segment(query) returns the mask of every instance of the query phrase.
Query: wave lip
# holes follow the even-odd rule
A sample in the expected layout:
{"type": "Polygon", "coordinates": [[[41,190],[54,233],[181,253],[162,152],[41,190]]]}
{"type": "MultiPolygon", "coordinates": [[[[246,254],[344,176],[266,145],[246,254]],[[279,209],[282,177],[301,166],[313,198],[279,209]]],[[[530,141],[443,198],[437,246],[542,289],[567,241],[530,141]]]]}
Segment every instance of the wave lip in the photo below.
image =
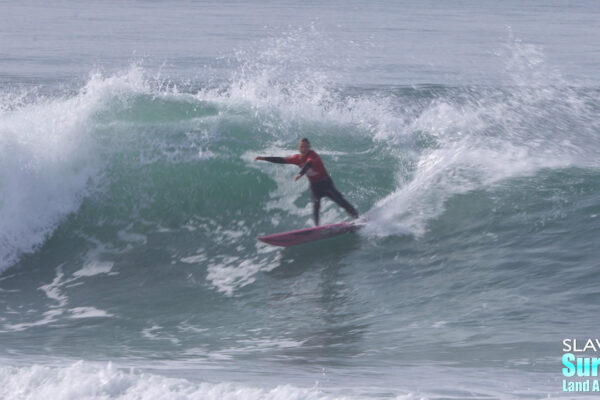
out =
{"type": "Polygon", "coordinates": [[[14,106],[9,96],[3,96],[9,104],[0,104],[0,153],[0,272],[17,262],[22,254],[30,253],[41,246],[67,215],[77,210],[84,198],[94,191],[102,170],[102,162],[98,154],[98,147],[94,137],[93,117],[108,99],[146,90],[142,70],[134,66],[122,74],[109,77],[93,74],[85,86],[72,96],[54,98],[36,97],[30,102],[14,106]]]}

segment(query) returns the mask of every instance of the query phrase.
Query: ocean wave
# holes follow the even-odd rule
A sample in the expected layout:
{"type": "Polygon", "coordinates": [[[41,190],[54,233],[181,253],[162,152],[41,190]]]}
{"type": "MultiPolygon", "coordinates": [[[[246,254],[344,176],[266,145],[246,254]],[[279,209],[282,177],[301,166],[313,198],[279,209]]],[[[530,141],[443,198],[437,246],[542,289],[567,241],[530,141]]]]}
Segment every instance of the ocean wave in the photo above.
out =
{"type": "Polygon", "coordinates": [[[73,399],[102,400],[113,399],[117,400],[174,399],[187,400],[206,399],[226,400],[230,399],[265,400],[319,400],[350,399],[350,397],[330,395],[317,388],[302,389],[289,385],[280,385],[273,388],[261,388],[229,383],[216,383],[194,382],[183,379],[171,378],[153,374],[140,372],[132,369],[121,369],[110,363],[101,364],[80,361],[64,367],[51,367],[39,365],[24,367],[0,367],[0,397],[5,400],[42,399],[64,400],[73,399]]]}
{"type": "MultiPolygon", "coordinates": [[[[295,152],[295,139],[308,135],[323,157],[338,187],[370,220],[363,234],[374,239],[395,235],[422,237],[445,211],[448,200],[477,190],[490,190],[512,179],[531,176],[548,169],[597,168],[594,114],[599,106],[594,89],[571,87],[544,62],[538,49],[515,42],[507,45],[501,57],[506,61],[506,84],[495,87],[449,87],[428,85],[396,88],[338,87],[323,69],[315,69],[310,59],[296,58],[290,48],[311,46],[319,33],[308,34],[294,34],[267,45],[266,51],[236,55],[239,68],[228,80],[198,89],[183,91],[175,83],[165,84],[137,65],[114,75],[92,74],[87,83],[73,95],[33,100],[18,107],[2,107],[2,178],[0,270],[16,263],[23,254],[37,251],[60,225],[68,238],[83,238],[92,249],[109,230],[110,242],[106,246],[120,252],[152,246],[154,234],[171,232],[172,240],[191,231],[200,245],[177,250],[175,259],[189,261],[201,253],[211,285],[227,295],[251,283],[258,272],[266,272],[277,266],[277,257],[253,243],[255,235],[310,224],[310,207],[304,184],[293,182],[291,168],[253,163],[256,154],[283,155],[295,152]],[[205,251],[219,248],[218,255],[205,251]]],[[[326,200],[322,211],[324,224],[345,218],[345,214],[326,200]]]]}

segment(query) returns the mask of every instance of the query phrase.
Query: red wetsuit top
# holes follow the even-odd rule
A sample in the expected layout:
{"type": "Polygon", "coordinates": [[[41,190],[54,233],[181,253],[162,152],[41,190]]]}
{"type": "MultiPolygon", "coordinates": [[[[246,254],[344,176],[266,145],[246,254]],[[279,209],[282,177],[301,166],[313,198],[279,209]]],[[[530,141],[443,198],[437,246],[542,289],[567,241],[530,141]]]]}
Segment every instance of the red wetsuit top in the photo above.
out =
{"type": "Polygon", "coordinates": [[[310,163],[305,173],[311,183],[321,182],[329,178],[329,175],[322,162],[318,154],[315,151],[311,150],[303,157],[300,153],[292,156],[285,157],[285,162],[289,164],[294,164],[302,168],[306,166],[306,164],[310,163]]]}

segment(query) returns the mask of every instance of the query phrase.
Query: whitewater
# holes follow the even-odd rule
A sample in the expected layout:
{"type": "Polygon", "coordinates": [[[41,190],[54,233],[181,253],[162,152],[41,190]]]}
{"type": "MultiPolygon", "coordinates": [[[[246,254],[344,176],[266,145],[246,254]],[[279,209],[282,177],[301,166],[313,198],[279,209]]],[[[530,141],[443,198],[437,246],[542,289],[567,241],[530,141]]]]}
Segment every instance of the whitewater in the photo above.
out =
{"type": "MultiPolygon", "coordinates": [[[[452,5],[433,2],[349,2],[344,8],[333,2],[264,2],[122,3],[7,2],[0,18],[4,40],[0,56],[0,399],[500,399],[589,398],[591,394],[563,393],[561,363],[563,338],[598,338],[600,206],[600,88],[597,84],[600,9],[593,3],[464,2],[452,5]],[[358,233],[282,250],[257,241],[256,236],[311,226],[311,206],[305,179],[294,183],[295,167],[254,162],[257,155],[282,156],[294,154],[300,137],[308,137],[341,191],[368,221],[358,233]]],[[[322,224],[348,220],[345,212],[325,198],[320,209],[322,224]]]]}

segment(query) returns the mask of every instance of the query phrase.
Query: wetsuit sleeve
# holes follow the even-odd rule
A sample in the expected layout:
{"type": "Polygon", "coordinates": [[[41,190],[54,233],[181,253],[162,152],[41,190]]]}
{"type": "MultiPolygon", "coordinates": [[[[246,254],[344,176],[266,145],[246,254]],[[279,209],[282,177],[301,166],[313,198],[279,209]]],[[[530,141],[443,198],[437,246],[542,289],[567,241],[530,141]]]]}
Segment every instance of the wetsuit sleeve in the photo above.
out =
{"type": "Polygon", "coordinates": [[[300,175],[304,175],[308,169],[312,166],[312,161],[308,161],[308,162],[304,164],[304,165],[299,173],[300,175]]]}
{"type": "Polygon", "coordinates": [[[299,166],[297,167],[301,167],[303,166],[303,162],[300,154],[296,154],[296,155],[285,157],[285,162],[289,164],[293,164],[299,166]]]}
{"type": "Polygon", "coordinates": [[[287,163],[284,157],[263,157],[263,160],[266,161],[274,163],[278,163],[283,164],[287,163]]]}

